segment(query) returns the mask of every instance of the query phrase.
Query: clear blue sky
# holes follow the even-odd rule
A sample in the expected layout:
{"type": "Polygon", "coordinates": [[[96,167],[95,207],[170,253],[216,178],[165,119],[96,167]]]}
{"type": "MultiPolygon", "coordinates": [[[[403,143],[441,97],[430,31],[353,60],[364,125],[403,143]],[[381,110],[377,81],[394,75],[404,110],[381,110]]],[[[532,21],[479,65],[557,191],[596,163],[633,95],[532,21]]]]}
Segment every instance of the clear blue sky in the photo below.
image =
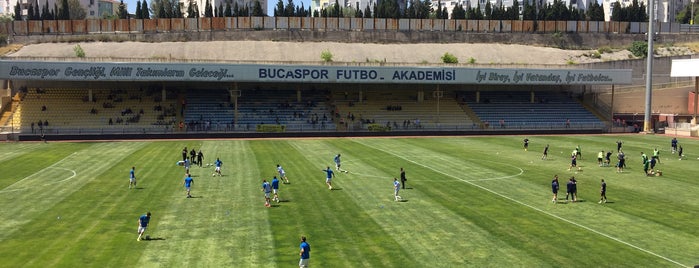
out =
{"type": "MultiPolygon", "coordinates": [[[[128,8],[128,12],[132,14],[135,13],[136,5],[137,0],[124,0],[124,3],[127,4],[128,8]]],[[[274,14],[273,10],[278,1],[279,0],[268,0],[267,14],[271,16],[272,15],[274,14]]],[[[310,5],[310,0],[294,0],[294,4],[298,6],[303,2],[304,6],[307,10],[310,5]]],[[[289,0],[284,0],[282,1],[286,4],[289,0]]],[[[150,4],[151,0],[147,0],[150,6],[150,4]]],[[[203,12],[203,8],[199,10],[203,12]]]]}

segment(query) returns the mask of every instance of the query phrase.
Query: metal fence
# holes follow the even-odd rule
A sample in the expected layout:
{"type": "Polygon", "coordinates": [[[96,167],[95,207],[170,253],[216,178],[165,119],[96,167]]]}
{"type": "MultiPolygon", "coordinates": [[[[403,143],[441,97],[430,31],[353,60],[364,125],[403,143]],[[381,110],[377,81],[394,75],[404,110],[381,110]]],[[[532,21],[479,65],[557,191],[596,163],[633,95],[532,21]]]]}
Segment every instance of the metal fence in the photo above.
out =
{"type": "MultiPolygon", "coordinates": [[[[396,19],[374,18],[327,18],[305,17],[215,17],[209,18],[133,19],[120,19],[52,20],[13,21],[0,23],[0,34],[24,36],[31,35],[61,35],[107,33],[150,33],[227,31],[246,30],[310,30],[333,31],[416,31],[439,32],[491,32],[514,33],[523,32],[546,33],[558,32],[581,33],[622,33],[637,34],[646,33],[648,29],[648,22],[583,21],[532,21],[510,20],[461,20],[439,19],[396,19]]],[[[655,29],[662,33],[699,32],[697,26],[674,23],[656,22],[655,29]]]]}

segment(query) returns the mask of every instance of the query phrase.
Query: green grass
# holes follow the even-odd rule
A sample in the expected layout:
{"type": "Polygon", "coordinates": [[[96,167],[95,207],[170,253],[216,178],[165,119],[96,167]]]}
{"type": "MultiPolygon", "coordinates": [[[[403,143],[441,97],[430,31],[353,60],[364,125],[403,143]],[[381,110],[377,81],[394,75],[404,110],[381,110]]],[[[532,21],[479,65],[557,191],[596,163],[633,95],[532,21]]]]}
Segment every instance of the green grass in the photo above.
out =
{"type": "Polygon", "coordinates": [[[647,135],[609,135],[570,136],[530,136],[530,151],[522,150],[522,136],[411,138],[375,138],[175,141],[8,143],[0,144],[0,228],[0,267],[293,267],[297,265],[299,236],[306,235],[311,246],[311,264],[315,267],[671,267],[699,265],[699,202],[695,201],[699,191],[699,140],[680,138],[686,157],[681,162],[670,151],[670,137],[647,135]],[[187,199],[182,186],[183,169],[175,165],[184,146],[203,150],[207,164],[219,157],[224,162],[223,177],[211,177],[213,168],[193,167],[195,198],[187,199]],[[265,209],[260,181],[276,175],[276,163],[284,166],[292,184],[281,186],[281,204],[265,209]],[[581,202],[551,204],[550,181],[555,173],[564,181],[576,175],[581,202]],[[612,168],[596,166],[597,151],[615,151],[617,139],[623,140],[629,168],[621,175],[612,168]],[[660,148],[662,177],[646,177],[641,172],[640,151],[651,155],[654,147],[660,148]],[[337,174],[333,192],[325,187],[323,168],[333,165],[332,157],[341,152],[347,174],[337,174]],[[154,214],[147,234],[160,240],[136,242],[137,218],[148,210],[154,214]],[[398,176],[400,167],[406,168],[409,188],[400,192],[405,202],[392,201],[392,179],[398,176]],[[583,150],[582,172],[568,171],[569,154],[579,144],[583,150]],[[598,204],[600,178],[607,180],[609,204],[598,204]],[[135,165],[139,189],[128,190],[128,170],[135,165]],[[550,144],[549,160],[540,160],[544,144],[550,144]]]}

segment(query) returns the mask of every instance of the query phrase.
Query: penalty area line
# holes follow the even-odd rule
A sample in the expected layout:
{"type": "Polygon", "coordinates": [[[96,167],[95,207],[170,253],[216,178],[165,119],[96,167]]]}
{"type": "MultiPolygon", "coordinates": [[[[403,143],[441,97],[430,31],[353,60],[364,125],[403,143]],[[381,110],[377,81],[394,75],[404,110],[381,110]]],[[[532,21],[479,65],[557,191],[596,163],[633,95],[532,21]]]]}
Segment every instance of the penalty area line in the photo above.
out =
{"type": "Polygon", "coordinates": [[[685,267],[690,267],[679,262],[653,252],[617,238],[573,221],[551,213],[520,201],[485,187],[477,184],[470,180],[465,180],[425,165],[404,157],[382,149],[374,148],[377,149],[405,160],[414,164],[441,174],[469,184],[483,190],[531,209],[541,213],[560,220],[574,225],[599,235],[620,243],[643,252],[680,266],[685,267]]]}
{"type": "Polygon", "coordinates": [[[76,176],[76,172],[73,170],[65,168],[60,168],[54,167],[75,154],[75,152],[73,152],[73,153],[49,166],[36,172],[35,173],[25,177],[20,180],[5,187],[4,189],[0,190],[0,193],[11,192],[27,189],[28,188],[14,189],[8,189],[28,179],[40,174],[44,172],[45,170],[54,168],[56,169],[60,169],[67,170],[73,172],[73,176],[70,177],[56,182],[45,184],[41,186],[44,186],[65,181],[71,179],[76,176]]]}

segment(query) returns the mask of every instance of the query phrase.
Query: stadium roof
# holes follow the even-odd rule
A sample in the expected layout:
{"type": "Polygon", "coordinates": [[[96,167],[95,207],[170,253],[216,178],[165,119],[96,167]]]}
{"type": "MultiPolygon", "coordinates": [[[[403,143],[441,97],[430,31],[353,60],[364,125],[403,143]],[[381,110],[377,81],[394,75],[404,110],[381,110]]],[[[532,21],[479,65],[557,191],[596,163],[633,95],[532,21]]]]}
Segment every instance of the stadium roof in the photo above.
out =
{"type": "Polygon", "coordinates": [[[73,62],[5,61],[0,66],[0,79],[15,80],[38,81],[139,81],[147,82],[160,81],[229,82],[303,83],[314,83],[431,84],[536,85],[592,85],[631,84],[632,72],[628,69],[551,69],[493,68],[437,67],[336,66],[316,65],[227,64],[191,63],[161,63],[73,62]]]}

